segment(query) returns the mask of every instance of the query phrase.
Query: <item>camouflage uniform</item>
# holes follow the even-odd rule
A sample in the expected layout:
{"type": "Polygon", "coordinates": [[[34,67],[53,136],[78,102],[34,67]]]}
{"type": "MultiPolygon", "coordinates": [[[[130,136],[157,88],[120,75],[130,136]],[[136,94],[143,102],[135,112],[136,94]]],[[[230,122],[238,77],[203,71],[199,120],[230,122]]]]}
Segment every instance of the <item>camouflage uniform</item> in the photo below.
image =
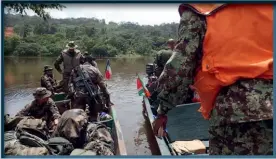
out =
{"type": "Polygon", "coordinates": [[[56,60],[54,64],[55,67],[58,72],[63,74],[63,81],[64,91],[67,92],[68,92],[68,82],[70,75],[71,72],[73,68],[79,65],[84,62],[84,57],[79,50],[75,49],[77,47],[72,40],[71,42],[66,46],[70,48],[69,49],[63,50],[56,60]],[[63,62],[63,72],[60,67],[60,66],[63,62]],[[74,49],[74,52],[71,52],[68,50],[73,49],[74,49]]]}
{"type": "Polygon", "coordinates": [[[84,53],[84,57],[87,58],[89,58],[90,61],[89,61],[90,64],[95,67],[98,68],[97,62],[95,61],[96,59],[90,55],[89,54],[87,51],[84,53]],[[90,60],[90,59],[91,59],[92,60],[90,60]]]}
{"type": "MultiPolygon", "coordinates": [[[[51,121],[59,118],[60,116],[60,114],[57,107],[56,106],[54,101],[50,98],[49,97],[48,101],[42,104],[38,104],[36,99],[31,102],[31,104],[26,105],[25,108],[24,108],[15,115],[21,117],[27,116],[31,116],[37,119],[41,119],[45,120],[48,124],[49,127],[51,122],[51,121]]],[[[45,88],[37,88],[36,93],[35,91],[34,96],[46,90],[45,88]]]]}
{"type": "Polygon", "coordinates": [[[22,144],[18,141],[16,139],[12,139],[14,140],[6,141],[4,143],[5,155],[16,156],[26,156],[35,155],[44,156],[49,155],[49,151],[44,147],[29,147],[22,144]]]}
{"type": "Polygon", "coordinates": [[[173,52],[172,50],[160,50],[157,54],[155,58],[154,64],[156,64],[155,74],[158,78],[159,77],[163,70],[166,63],[169,59],[171,56],[173,52]]]}
{"type": "Polygon", "coordinates": [[[57,85],[57,83],[53,76],[53,68],[49,67],[51,66],[46,65],[45,67],[44,65],[44,74],[41,78],[41,87],[45,87],[45,88],[53,93],[56,92],[60,92],[62,88],[61,86],[57,85]]]}
{"type": "Polygon", "coordinates": [[[103,77],[101,73],[96,67],[92,66],[89,62],[85,62],[84,64],[79,66],[82,70],[83,71],[83,75],[86,77],[88,82],[91,86],[91,88],[94,88],[96,96],[95,97],[99,103],[97,104],[96,105],[95,101],[90,98],[86,87],[85,86],[83,81],[80,77],[78,72],[77,69],[73,69],[69,82],[69,92],[70,94],[74,94],[74,102],[73,107],[75,108],[79,108],[84,110],[89,111],[91,116],[96,116],[98,112],[99,112],[103,109],[104,101],[101,97],[101,95],[100,91],[102,92],[107,102],[111,101],[110,100],[110,97],[104,82],[103,77]],[[86,104],[90,105],[88,110],[86,110],[86,104]],[[91,81],[92,83],[89,82],[91,81]]]}
{"type": "Polygon", "coordinates": [[[49,76],[45,74],[41,77],[41,87],[44,87],[48,90],[52,92],[54,92],[54,89],[57,85],[56,80],[49,76]]]}
{"type": "MultiPolygon", "coordinates": [[[[272,102],[273,98],[272,87],[273,81],[271,80],[253,79],[241,79],[234,84],[224,88],[220,92],[215,102],[215,107],[211,113],[209,133],[210,133],[210,155],[226,155],[233,154],[237,155],[260,154],[272,154],[272,130],[273,108],[272,102]]],[[[179,40],[175,48],[172,56],[167,63],[159,79],[159,84],[158,89],[160,92],[158,97],[161,102],[158,109],[158,114],[164,114],[177,105],[191,102],[192,92],[189,87],[192,83],[195,76],[196,68],[201,65],[202,53],[202,46],[204,37],[206,30],[206,18],[188,9],[182,13],[178,32],[179,36],[179,40]]]]}

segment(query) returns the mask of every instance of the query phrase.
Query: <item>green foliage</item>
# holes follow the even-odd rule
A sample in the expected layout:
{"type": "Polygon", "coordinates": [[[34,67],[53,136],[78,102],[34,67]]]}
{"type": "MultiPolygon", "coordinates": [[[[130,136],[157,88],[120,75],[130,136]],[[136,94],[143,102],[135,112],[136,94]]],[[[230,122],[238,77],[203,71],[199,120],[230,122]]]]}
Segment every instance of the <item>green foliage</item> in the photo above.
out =
{"type": "Polygon", "coordinates": [[[125,23],[120,23],[110,22],[106,25],[105,21],[93,18],[80,18],[74,19],[70,18],[66,19],[49,19],[45,21],[36,16],[25,16],[6,14],[5,17],[5,26],[14,28],[14,32],[18,35],[13,41],[9,38],[5,38],[5,55],[32,56],[55,56],[59,55],[69,41],[74,41],[78,45],[81,52],[87,51],[97,57],[103,57],[129,56],[133,55],[138,56],[149,56],[162,49],[166,48],[166,41],[170,38],[176,39],[178,23],[176,23],[157,25],[153,26],[145,25],[137,25],[139,24],[129,22],[125,23]]]}
{"type": "Polygon", "coordinates": [[[55,3],[51,4],[47,3],[43,4],[31,3],[4,3],[4,6],[6,9],[16,11],[14,12],[21,14],[22,16],[24,12],[26,14],[25,10],[27,9],[31,9],[33,11],[39,16],[43,18],[45,20],[50,18],[50,17],[49,13],[44,10],[47,9],[56,9],[61,10],[61,9],[66,7],[60,4],[55,3]]]}
{"type": "Polygon", "coordinates": [[[11,55],[14,51],[16,47],[20,44],[21,40],[19,36],[10,36],[12,37],[8,37],[4,39],[4,55],[7,56],[11,55]]]}
{"type": "Polygon", "coordinates": [[[36,43],[22,43],[18,45],[15,50],[13,54],[17,56],[34,56],[47,55],[49,53],[47,49],[44,47],[36,43]]]}

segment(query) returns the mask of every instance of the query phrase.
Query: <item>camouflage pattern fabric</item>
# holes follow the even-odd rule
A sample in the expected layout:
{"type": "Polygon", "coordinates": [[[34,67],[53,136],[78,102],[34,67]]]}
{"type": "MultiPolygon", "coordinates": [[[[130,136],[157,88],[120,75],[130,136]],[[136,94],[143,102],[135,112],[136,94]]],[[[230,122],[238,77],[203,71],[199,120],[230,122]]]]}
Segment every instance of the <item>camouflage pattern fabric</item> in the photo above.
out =
{"type": "Polygon", "coordinates": [[[84,110],[80,109],[70,109],[72,110],[68,110],[63,113],[55,130],[52,135],[54,137],[62,137],[66,139],[72,143],[75,149],[76,148],[82,148],[85,140],[85,130],[88,122],[88,118],[84,110]]]}
{"type": "MultiPolygon", "coordinates": [[[[62,71],[60,67],[60,66],[64,61],[63,55],[61,53],[56,60],[55,59],[54,65],[56,69],[59,73],[62,73],[63,77],[62,82],[63,80],[63,91],[67,93],[68,91],[68,84],[70,76],[70,72],[63,71],[68,69],[64,68],[63,68],[64,70],[62,71]]],[[[85,58],[82,54],[79,60],[80,60],[80,63],[83,63],[85,59],[85,58]]],[[[64,50],[66,51],[62,51],[64,52],[68,52],[68,50],[64,50]]],[[[70,53],[67,54],[70,55],[70,53]]]]}
{"type": "Polygon", "coordinates": [[[212,111],[210,121],[210,126],[215,126],[224,125],[232,123],[242,123],[246,122],[266,120],[273,119],[273,80],[255,79],[243,79],[230,86],[223,88],[218,95],[215,103],[215,107],[212,111]]]}
{"type": "Polygon", "coordinates": [[[86,131],[87,133],[86,140],[87,138],[87,143],[84,148],[86,150],[90,150],[97,153],[97,155],[103,155],[105,156],[110,155],[114,155],[114,142],[110,133],[107,127],[101,124],[96,124],[90,123],[87,127],[86,131]]]}
{"type": "Polygon", "coordinates": [[[41,78],[41,87],[44,87],[48,90],[52,92],[54,92],[54,87],[57,86],[56,80],[54,80],[54,79],[50,77],[45,74],[45,76],[44,74],[41,78]]]}
{"type": "Polygon", "coordinates": [[[159,115],[165,113],[177,105],[191,102],[193,94],[189,87],[193,82],[193,80],[198,61],[199,61],[202,54],[200,48],[203,42],[203,38],[206,30],[206,25],[204,17],[199,16],[195,13],[187,9],[182,15],[180,23],[178,32],[179,40],[176,45],[173,54],[167,62],[163,71],[158,80],[159,84],[157,91],[160,92],[158,96],[160,103],[158,110],[159,115]]]}
{"type": "MultiPolygon", "coordinates": [[[[234,84],[222,89],[217,98],[215,103],[215,107],[211,114],[210,125],[210,132],[213,136],[210,142],[217,143],[209,145],[212,150],[211,154],[269,154],[262,150],[255,150],[259,148],[254,146],[254,150],[248,151],[249,147],[258,143],[259,147],[263,147],[269,151],[270,141],[272,144],[272,133],[268,133],[270,129],[261,125],[258,127],[262,127],[263,131],[259,131],[260,129],[254,128],[254,123],[260,123],[264,120],[273,119],[273,107],[272,103],[273,97],[272,87],[273,81],[271,80],[253,79],[241,79],[234,84]],[[237,142],[237,147],[241,146],[241,150],[229,148],[223,152],[222,149],[226,147],[231,147],[230,140],[237,141],[241,138],[242,139],[251,137],[252,139],[245,141],[248,146],[247,150],[243,146],[237,142]],[[266,136],[267,142],[259,142],[253,138],[257,139],[262,136],[266,136]],[[244,127],[251,125],[252,125],[250,132],[244,131],[244,127]],[[219,146],[218,150],[215,146],[219,146]],[[214,131],[220,133],[213,133],[214,131]],[[220,145],[215,145],[219,143],[220,141],[220,145]],[[224,134],[229,134],[228,136],[224,134]]],[[[158,114],[165,114],[170,110],[177,105],[185,103],[191,103],[192,93],[189,87],[189,85],[193,84],[193,80],[197,67],[201,65],[203,37],[206,31],[206,22],[204,17],[195,13],[187,8],[182,14],[179,29],[179,39],[174,50],[173,54],[166,64],[164,69],[158,81],[159,85],[157,89],[159,92],[158,99],[160,100],[160,104],[158,108],[158,114]]]]}
{"type": "Polygon", "coordinates": [[[19,129],[23,129],[27,128],[28,129],[32,129],[37,130],[45,134],[46,134],[47,130],[47,125],[46,121],[45,121],[41,119],[35,119],[28,117],[26,117],[23,119],[18,123],[16,128],[19,129]]]}
{"type": "Polygon", "coordinates": [[[37,155],[42,156],[49,155],[47,148],[43,147],[28,147],[24,145],[23,145],[19,142],[14,139],[15,140],[8,141],[4,143],[5,155],[16,156],[24,156],[37,155]]]}
{"type": "Polygon", "coordinates": [[[171,56],[173,52],[172,50],[160,50],[157,54],[155,58],[154,64],[155,63],[157,67],[155,69],[155,74],[158,78],[159,77],[163,70],[166,63],[169,59],[171,56]]]}
{"type": "MultiPolygon", "coordinates": [[[[60,54],[57,58],[54,63],[54,65],[57,71],[61,73],[62,71],[60,67],[60,66],[63,62],[64,60],[62,54],[60,54]]],[[[83,63],[85,59],[86,58],[82,55],[80,59],[81,63],[83,63]]],[[[68,51],[63,51],[65,52],[69,51],[67,50],[68,51]]]]}
{"type": "Polygon", "coordinates": [[[26,116],[31,116],[37,119],[42,119],[48,122],[49,122],[53,119],[58,119],[60,116],[60,114],[57,107],[56,106],[54,101],[50,98],[49,98],[47,102],[41,105],[40,105],[35,101],[37,100],[33,100],[31,104],[26,105],[21,111],[16,114],[16,116],[21,116],[19,117],[26,116]]]}
{"type": "Polygon", "coordinates": [[[91,64],[93,66],[97,68],[98,68],[98,65],[96,61],[94,59],[91,64]]]}
{"type": "Polygon", "coordinates": [[[47,144],[51,149],[52,154],[57,155],[70,155],[70,154],[74,149],[73,145],[72,144],[72,143],[64,138],[60,137],[53,137],[55,138],[51,138],[48,140],[48,144],[47,144]]]}
{"type": "Polygon", "coordinates": [[[44,147],[30,147],[26,146],[19,142],[20,141],[16,138],[15,131],[9,131],[4,133],[4,140],[5,138],[4,145],[4,151],[5,155],[13,156],[17,156],[34,155],[49,155],[49,151],[44,147]]]}
{"type": "Polygon", "coordinates": [[[273,155],[273,120],[264,120],[266,121],[251,122],[236,124],[230,124],[226,126],[211,126],[209,130],[210,136],[209,144],[210,148],[210,155],[273,155]]]}
{"type": "Polygon", "coordinates": [[[20,121],[26,117],[17,117],[19,116],[14,117],[10,117],[10,116],[9,114],[5,114],[4,117],[4,130],[7,131],[15,130],[15,129],[20,121]]]}
{"type": "Polygon", "coordinates": [[[83,63],[85,64],[79,66],[82,68],[84,76],[86,74],[87,74],[87,78],[89,78],[92,83],[90,83],[92,88],[93,87],[97,90],[96,94],[99,94],[95,97],[98,100],[99,104],[93,103],[93,100],[90,99],[89,96],[87,89],[84,84],[82,80],[78,80],[78,78],[80,78],[76,69],[73,70],[69,81],[69,92],[70,94],[74,94],[74,102],[73,107],[75,108],[79,108],[85,110],[86,108],[86,104],[90,105],[89,110],[87,110],[87,113],[89,113],[89,116],[97,116],[97,113],[101,111],[103,108],[105,103],[100,93],[102,92],[104,97],[109,101],[110,101],[110,97],[104,82],[103,77],[101,73],[98,69],[87,62],[83,63]]]}

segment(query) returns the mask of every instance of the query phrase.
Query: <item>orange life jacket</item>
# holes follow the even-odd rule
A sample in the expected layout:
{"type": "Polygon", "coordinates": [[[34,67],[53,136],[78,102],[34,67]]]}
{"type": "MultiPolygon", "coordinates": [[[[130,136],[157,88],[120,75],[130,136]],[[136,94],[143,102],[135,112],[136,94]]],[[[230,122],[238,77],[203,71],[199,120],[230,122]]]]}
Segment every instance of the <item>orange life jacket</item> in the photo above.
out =
{"type": "Polygon", "coordinates": [[[273,79],[273,10],[273,6],[270,4],[260,4],[256,5],[252,4],[231,4],[227,5],[219,4],[182,4],[179,8],[179,12],[181,16],[185,9],[189,8],[206,17],[207,28],[203,44],[203,53],[202,64],[196,75],[193,86],[199,95],[201,102],[201,106],[199,110],[205,119],[209,119],[211,110],[214,108],[216,98],[221,88],[233,84],[238,80],[242,78],[252,79],[254,78],[273,79]]]}

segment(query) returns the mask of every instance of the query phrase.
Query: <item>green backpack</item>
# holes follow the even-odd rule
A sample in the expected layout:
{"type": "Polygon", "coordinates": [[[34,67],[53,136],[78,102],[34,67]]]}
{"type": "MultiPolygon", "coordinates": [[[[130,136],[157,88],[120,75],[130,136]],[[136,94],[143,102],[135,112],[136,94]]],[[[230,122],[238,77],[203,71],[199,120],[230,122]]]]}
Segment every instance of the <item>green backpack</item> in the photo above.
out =
{"type": "Polygon", "coordinates": [[[51,153],[54,155],[70,155],[70,154],[74,149],[73,144],[66,139],[61,137],[54,137],[49,139],[47,144],[50,148],[51,149],[51,153]]]}
{"type": "Polygon", "coordinates": [[[46,135],[45,137],[44,134],[39,131],[35,132],[37,131],[30,129],[29,130],[25,128],[26,129],[21,129],[16,132],[17,137],[20,143],[26,146],[31,147],[45,147],[48,151],[50,155],[68,155],[72,152],[74,148],[72,144],[67,140],[61,137],[56,137],[48,139],[46,135]]]}
{"type": "Polygon", "coordinates": [[[21,120],[20,120],[16,127],[16,130],[24,129],[33,130],[37,130],[36,132],[38,131],[44,134],[45,135],[49,134],[48,133],[48,130],[46,121],[45,121],[41,119],[35,119],[31,117],[25,117],[21,120]]]}

